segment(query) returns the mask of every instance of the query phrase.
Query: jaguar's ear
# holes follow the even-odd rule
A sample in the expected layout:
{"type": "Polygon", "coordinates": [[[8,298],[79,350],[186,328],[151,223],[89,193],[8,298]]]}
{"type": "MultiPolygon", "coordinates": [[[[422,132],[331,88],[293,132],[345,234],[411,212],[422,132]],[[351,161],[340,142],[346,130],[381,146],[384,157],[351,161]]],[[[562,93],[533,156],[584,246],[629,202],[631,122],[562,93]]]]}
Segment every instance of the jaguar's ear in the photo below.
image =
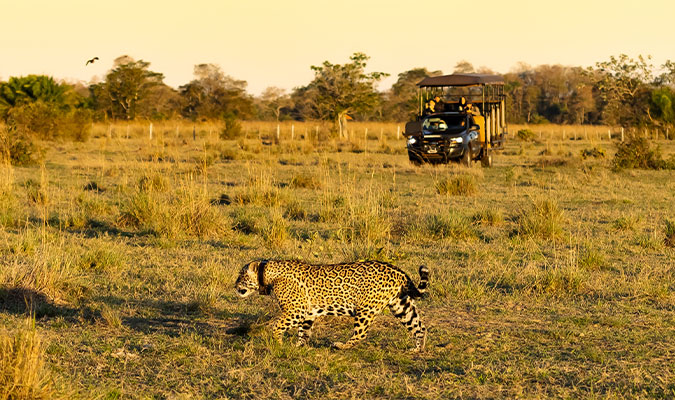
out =
{"type": "Polygon", "coordinates": [[[245,265],[245,269],[250,273],[252,273],[257,274],[260,263],[259,261],[253,261],[245,265]]]}

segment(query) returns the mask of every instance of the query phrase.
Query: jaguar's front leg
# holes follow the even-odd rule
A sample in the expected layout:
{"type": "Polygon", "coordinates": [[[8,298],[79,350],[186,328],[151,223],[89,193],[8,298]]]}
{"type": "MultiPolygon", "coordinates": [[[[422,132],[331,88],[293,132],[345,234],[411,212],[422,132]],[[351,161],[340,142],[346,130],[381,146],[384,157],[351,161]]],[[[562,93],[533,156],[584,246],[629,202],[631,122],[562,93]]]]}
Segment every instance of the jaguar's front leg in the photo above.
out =
{"type": "Polygon", "coordinates": [[[354,325],[354,329],[353,333],[351,337],[346,343],[336,342],[332,345],[339,349],[347,349],[352,347],[365,338],[369,327],[374,317],[374,313],[357,313],[355,316],[356,320],[354,325]]]}

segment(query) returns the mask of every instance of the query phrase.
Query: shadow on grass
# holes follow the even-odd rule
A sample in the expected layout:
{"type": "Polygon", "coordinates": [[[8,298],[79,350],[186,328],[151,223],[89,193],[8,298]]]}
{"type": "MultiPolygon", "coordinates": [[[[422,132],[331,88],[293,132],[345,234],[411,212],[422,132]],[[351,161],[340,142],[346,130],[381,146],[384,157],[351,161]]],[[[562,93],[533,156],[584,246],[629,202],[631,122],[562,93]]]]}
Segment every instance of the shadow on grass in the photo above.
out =
{"type": "Polygon", "coordinates": [[[95,299],[110,306],[119,306],[123,304],[128,308],[142,311],[143,316],[135,316],[121,317],[122,325],[141,333],[146,334],[156,333],[172,337],[177,337],[189,331],[195,331],[204,336],[220,336],[224,334],[248,338],[252,325],[260,321],[262,314],[233,313],[208,309],[196,302],[185,302],[148,299],[140,300],[132,300],[111,296],[107,296],[95,299]]]}
{"type": "Polygon", "coordinates": [[[79,310],[57,304],[46,295],[35,290],[21,287],[0,287],[0,311],[2,311],[17,315],[22,314],[28,314],[33,315],[37,318],[61,316],[71,316],[77,314],[79,310]]]}

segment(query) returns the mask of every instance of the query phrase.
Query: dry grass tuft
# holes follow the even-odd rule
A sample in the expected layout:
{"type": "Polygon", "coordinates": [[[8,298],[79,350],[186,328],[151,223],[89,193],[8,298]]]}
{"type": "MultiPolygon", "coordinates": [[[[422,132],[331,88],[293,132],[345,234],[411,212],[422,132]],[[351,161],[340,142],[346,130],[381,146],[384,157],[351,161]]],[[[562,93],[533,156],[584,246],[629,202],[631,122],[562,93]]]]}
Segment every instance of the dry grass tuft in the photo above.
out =
{"type": "Polygon", "coordinates": [[[437,193],[442,195],[461,196],[469,196],[475,194],[477,191],[477,187],[475,177],[468,175],[461,175],[450,178],[443,179],[435,183],[437,193]]]}
{"type": "Polygon", "coordinates": [[[522,210],[518,216],[519,230],[519,234],[529,236],[535,236],[547,239],[556,239],[562,234],[564,221],[563,212],[559,207],[557,201],[553,199],[543,199],[545,200],[534,201],[529,209],[522,210]]]}
{"type": "Polygon", "coordinates": [[[665,235],[664,244],[669,247],[675,247],[675,222],[672,221],[666,218],[665,223],[665,235]]]}
{"type": "Polygon", "coordinates": [[[316,176],[308,174],[301,174],[294,176],[290,182],[289,186],[293,188],[302,188],[315,189],[319,189],[323,186],[321,182],[316,176]]]}
{"type": "Polygon", "coordinates": [[[54,399],[58,397],[54,387],[54,383],[45,365],[44,354],[44,346],[41,338],[36,331],[34,319],[30,318],[14,332],[0,330],[0,400],[54,399]]]}

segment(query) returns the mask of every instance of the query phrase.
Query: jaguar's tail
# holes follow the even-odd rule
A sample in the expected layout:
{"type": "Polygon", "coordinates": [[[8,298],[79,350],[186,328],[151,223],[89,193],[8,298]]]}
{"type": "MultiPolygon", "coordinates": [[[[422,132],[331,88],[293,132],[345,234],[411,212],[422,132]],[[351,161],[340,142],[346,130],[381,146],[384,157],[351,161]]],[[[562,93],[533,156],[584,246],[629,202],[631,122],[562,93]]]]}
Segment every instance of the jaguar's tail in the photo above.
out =
{"type": "Polygon", "coordinates": [[[422,265],[419,269],[420,281],[417,286],[409,279],[407,294],[413,298],[417,298],[425,296],[429,278],[429,270],[426,266],[422,265]]]}

